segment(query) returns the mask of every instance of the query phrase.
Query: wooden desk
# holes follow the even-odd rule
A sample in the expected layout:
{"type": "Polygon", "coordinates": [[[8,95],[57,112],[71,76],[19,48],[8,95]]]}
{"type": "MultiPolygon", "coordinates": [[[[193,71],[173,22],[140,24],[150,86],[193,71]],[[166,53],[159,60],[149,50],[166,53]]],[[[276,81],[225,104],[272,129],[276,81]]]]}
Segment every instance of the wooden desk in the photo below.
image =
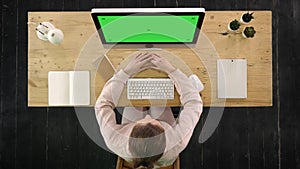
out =
{"type": "MultiPolygon", "coordinates": [[[[243,11],[207,11],[198,45],[196,48],[170,48],[162,51],[174,64],[182,69],[188,75],[193,73],[198,75],[205,85],[205,89],[202,93],[202,97],[204,102],[204,106],[226,106],[230,107],[243,106],[272,106],[272,26],[271,11],[254,11],[254,20],[250,25],[255,27],[257,33],[253,39],[245,39],[239,34],[233,34],[225,35],[219,34],[227,31],[227,25],[231,20],[240,18],[243,11]],[[216,83],[216,60],[219,58],[245,58],[248,62],[248,95],[247,99],[217,99],[216,83]],[[171,58],[176,58],[175,61],[171,58]]],[[[48,71],[55,70],[90,70],[91,74],[91,106],[93,106],[102,89],[107,78],[97,72],[96,67],[92,65],[96,59],[106,53],[111,62],[116,68],[120,68],[126,64],[127,58],[137,52],[136,49],[115,49],[107,50],[102,47],[89,12],[28,12],[28,21],[35,22],[49,21],[64,32],[65,38],[63,42],[59,45],[54,45],[50,43],[39,40],[36,35],[34,25],[28,25],[28,106],[48,106],[48,71]]],[[[143,105],[150,103],[146,101],[138,101],[130,103],[123,94],[118,106],[135,105],[143,105]]],[[[153,70],[146,70],[136,76],[166,76],[165,74],[157,72],[153,70]]],[[[168,105],[173,106],[180,105],[176,94],[176,99],[167,103],[168,105]]]]}

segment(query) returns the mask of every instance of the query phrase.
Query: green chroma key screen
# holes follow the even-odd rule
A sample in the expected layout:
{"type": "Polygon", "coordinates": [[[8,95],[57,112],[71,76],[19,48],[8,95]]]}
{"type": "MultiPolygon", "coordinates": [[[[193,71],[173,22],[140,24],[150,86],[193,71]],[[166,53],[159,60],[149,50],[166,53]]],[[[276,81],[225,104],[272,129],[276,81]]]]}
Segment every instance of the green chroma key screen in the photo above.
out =
{"type": "Polygon", "coordinates": [[[189,43],[193,42],[197,29],[197,24],[199,16],[195,15],[183,16],[177,16],[169,15],[163,16],[159,15],[149,16],[135,16],[97,16],[101,29],[101,38],[105,40],[106,43],[149,43],[153,42],[158,43],[189,43]]]}

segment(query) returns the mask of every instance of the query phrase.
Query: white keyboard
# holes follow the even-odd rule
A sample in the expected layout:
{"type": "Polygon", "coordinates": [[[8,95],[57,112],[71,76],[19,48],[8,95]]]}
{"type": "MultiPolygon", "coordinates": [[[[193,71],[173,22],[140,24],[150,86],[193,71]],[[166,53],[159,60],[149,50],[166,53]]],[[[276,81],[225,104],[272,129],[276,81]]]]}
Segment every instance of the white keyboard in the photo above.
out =
{"type": "Polygon", "coordinates": [[[127,82],[127,98],[130,99],[134,100],[139,99],[174,99],[174,85],[171,79],[167,78],[129,78],[127,82]]]}

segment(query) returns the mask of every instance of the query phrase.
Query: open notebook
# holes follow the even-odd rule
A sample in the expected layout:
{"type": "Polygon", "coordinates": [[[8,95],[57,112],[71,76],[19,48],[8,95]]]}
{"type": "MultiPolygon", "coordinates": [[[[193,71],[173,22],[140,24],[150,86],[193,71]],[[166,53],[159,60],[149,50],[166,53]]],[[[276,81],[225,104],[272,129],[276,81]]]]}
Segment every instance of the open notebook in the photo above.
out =
{"type": "Polygon", "coordinates": [[[68,106],[77,105],[89,105],[90,103],[90,75],[89,71],[52,71],[48,72],[48,102],[50,106],[64,106],[64,105],[68,106]]]}

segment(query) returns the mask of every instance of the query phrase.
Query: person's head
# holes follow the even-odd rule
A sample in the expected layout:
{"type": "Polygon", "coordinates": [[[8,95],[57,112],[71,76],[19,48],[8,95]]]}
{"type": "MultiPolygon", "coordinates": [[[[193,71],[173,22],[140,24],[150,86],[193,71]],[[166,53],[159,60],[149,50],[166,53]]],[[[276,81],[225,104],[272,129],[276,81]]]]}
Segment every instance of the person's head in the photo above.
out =
{"type": "Polygon", "coordinates": [[[160,159],[164,152],[166,145],[166,138],[164,133],[164,129],[158,121],[154,120],[149,121],[149,118],[146,117],[146,118],[137,122],[135,126],[134,126],[130,135],[129,144],[129,150],[132,154],[134,156],[133,161],[133,167],[137,169],[151,169],[153,168],[153,164],[159,159],[160,159]]]}

